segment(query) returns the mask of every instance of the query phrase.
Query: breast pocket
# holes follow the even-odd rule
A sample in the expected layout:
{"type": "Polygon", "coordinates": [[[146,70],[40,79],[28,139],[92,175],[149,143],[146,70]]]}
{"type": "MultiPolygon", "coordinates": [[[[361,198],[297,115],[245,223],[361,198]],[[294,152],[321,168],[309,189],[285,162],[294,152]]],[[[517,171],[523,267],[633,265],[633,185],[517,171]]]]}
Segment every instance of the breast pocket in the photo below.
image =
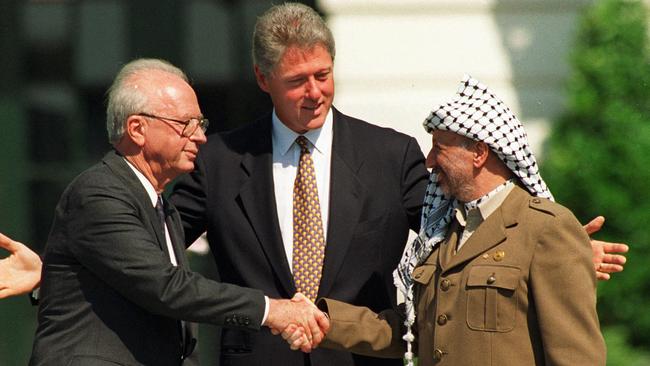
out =
{"type": "Polygon", "coordinates": [[[514,328],[516,321],[516,313],[518,302],[516,294],[520,279],[520,269],[516,267],[484,265],[471,267],[467,279],[466,289],[467,295],[467,324],[472,330],[503,332],[508,332],[514,328]]]}

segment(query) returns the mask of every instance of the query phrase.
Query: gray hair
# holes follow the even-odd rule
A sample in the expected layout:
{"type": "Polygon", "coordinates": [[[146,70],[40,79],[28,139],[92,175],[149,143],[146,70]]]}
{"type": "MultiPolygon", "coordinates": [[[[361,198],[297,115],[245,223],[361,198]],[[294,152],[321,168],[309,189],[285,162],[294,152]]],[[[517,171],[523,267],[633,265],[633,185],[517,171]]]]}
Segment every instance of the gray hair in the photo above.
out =
{"type": "Polygon", "coordinates": [[[320,15],[312,8],[303,4],[291,2],[273,6],[258,18],[254,29],[252,53],[254,63],[264,75],[270,75],[284,53],[287,47],[292,46],[309,49],[317,45],[323,46],[329,53],[333,61],[335,54],[335,43],[331,32],[320,15]]]}
{"type": "Polygon", "coordinates": [[[145,58],[132,61],[123,66],[116,76],[112,84],[107,92],[107,118],[106,122],[109,141],[112,145],[120,141],[124,133],[126,120],[131,115],[144,112],[147,102],[147,97],[141,88],[132,88],[132,80],[134,76],[143,72],[153,70],[159,70],[179,77],[185,81],[189,82],[187,77],[183,71],[166,61],[158,59],[143,59],[145,58]]]}

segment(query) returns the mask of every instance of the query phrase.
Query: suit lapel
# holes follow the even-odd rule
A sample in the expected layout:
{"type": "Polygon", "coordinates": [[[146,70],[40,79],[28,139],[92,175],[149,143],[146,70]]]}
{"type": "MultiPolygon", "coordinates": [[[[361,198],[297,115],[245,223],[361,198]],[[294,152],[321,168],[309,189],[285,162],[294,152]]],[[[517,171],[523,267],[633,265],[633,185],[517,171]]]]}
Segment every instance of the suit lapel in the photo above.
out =
{"type": "Polygon", "coordinates": [[[516,214],[521,208],[522,201],[528,197],[524,191],[519,187],[515,187],[500,207],[495,211],[481,224],[456,255],[452,257],[443,269],[445,271],[474,258],[507,239],[506,227],[507,228],[517,225],[517,218],[516,214]]]}
{"type": "Polygon", "coordinates": [[[327,296],[342,265],[348,251],[362,205],[361,201],[365,194],[365,190],[357,175],[364,161],[359,161],[355,153],[355,145],[344,116],[332,107],[334,120],[333,127],[333,139],[330,178],[330,200],[327,239],[323,269],[319,291],[319,296],[327,296]]]}
{"type": "Polygon", "coordinates": [[[256,147],[255,151],[245,154],[241,161],[239,174],[242,174],[242,185],[239,192],[239,197],[242,210],[250,222],[251,226],[265,253],[271,266],[280,280],[287,294],[292,295],[295,291],[295,286],[285,252],[278,221],[273,179],[272,164],[271,117],[263,121],[258,128],[259,134],[253,137],[249,144],[256,147]]]}
{"type": "MultiPolygon", "coordinates": [[[[148,194],[140,181],[124,159],[116,151],[112,151],[105,155],[103,161],[115,175],[121,179],[136,198],[139,204],[143,209],[143,213],[149,225],[147,228],[156,237],[159,248],[169,257],[168,249],[165,238],[164,229],[155,208],[152,204],[148,194]]],[[[183,230],[179,215],[175,208],[167,201],[164,206],[167,226],[170,236],[174,253],[180,268],[190,268],[184,252],[185,248],[184,242],[183,230]]],[[[184,355],[189,355],[192,351],[196,343],[191,327],[186,322],[182,320],[178,322],[181,335],[183,351],[184,355]]]]}
{"type": "Polygon", "coordinates": [[[111,170],[117,176],[123,181],[136,198],[138,202],[143,208],[144,213],[150,226],[148,227],[149,231],[153,233],[161,250],[167,253],[164,234],[164,229],[161,224],[157,214],[156,209],[152,206],[151,201],[144,187],[135,174],[127,164],[123,157],[113,150],[104,156],[103,161],[111,170]]]}

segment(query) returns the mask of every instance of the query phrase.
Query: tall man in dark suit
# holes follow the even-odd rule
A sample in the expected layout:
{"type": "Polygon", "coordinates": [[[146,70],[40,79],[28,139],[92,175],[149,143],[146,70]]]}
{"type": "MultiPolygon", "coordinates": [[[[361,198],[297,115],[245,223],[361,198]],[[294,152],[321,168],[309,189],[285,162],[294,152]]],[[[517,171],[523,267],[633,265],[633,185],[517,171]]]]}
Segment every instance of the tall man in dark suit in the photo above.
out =
{"type": "MultiPolygon", "coordinates": [[[[190,242],[207,229],[208,238],[222,281],[261,290],[273,297],[291,297],[298,290],[335,298],[376,309],[389,306],[394,295],[390,273],[397,263],[410,228],[417,228],[421,204],[428,175],[420,148],[414,139],[389,129],[381,128],[345,115],[332,107],[334,92],[333,66],[334,42],[330,31],[315,10],[300,4],[286,4],[274,7],[260,17],[255,27],[253,51],[256,77],[260,88],[270,95],[274,105],[274,112],[253,123],[228,133],[212,135],[197,157],[195,172],[181,179],[170,198],[179,211],[185,228],[186,238],[190,242]],[[294,184],[300,165],[301,149],[295,138],[305,136],[315,172],[320,221],[323,235],[324,255],[318,274],[317,288],[297,288],[298,247],[294,236],[297,232],[294,184]]],[[[221,365],[339,365],[401,365],[401,360],[382,360],[357,356],[345,352],[317,349],[309,355],[290,351],[282,339],[264,331],[254,334],[235,329],[224,329],[222,336],[221,365]]]]}
{"type": "Polygon", "coordinates": [[[211,281],[189,270],[183,253],[185,240],[177,210],[160,196],[166,184],[179,175],[193,170],[199,146],[207,141],[204,132],[207,123],[200,111],[196,96],[182,71],[164,61],[144,59],[128,63],[117,76],[109,92],[107,115],[109,138],[114,148],[101,162],[82,173],[67,188],[58,204],[52,229],[45,249],[38,323],[30,365],[181,365],[193,349],[195,342],[188,321],[204,322],[244,331],[258,331],[263,324],[278,330],[295,321],[307,327],[306,333],[318,342],[321,336],[316,321],[326,325],[326,319],[314,309],[289,300],[270,300],[259,290],[211,281]]]}

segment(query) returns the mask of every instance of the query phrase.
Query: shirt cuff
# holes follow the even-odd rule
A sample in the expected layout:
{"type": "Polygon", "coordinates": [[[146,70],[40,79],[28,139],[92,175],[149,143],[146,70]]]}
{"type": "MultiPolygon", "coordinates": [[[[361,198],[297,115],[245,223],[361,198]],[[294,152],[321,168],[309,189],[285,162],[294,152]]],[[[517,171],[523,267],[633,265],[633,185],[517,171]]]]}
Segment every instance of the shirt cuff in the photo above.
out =
{"type": "Polygon", "coordinates": [[[265,300],[265,307],[261,325],[264,325],[267,319],[269,311],[269,300],[268,296],[264,296],[265,300]]]}

